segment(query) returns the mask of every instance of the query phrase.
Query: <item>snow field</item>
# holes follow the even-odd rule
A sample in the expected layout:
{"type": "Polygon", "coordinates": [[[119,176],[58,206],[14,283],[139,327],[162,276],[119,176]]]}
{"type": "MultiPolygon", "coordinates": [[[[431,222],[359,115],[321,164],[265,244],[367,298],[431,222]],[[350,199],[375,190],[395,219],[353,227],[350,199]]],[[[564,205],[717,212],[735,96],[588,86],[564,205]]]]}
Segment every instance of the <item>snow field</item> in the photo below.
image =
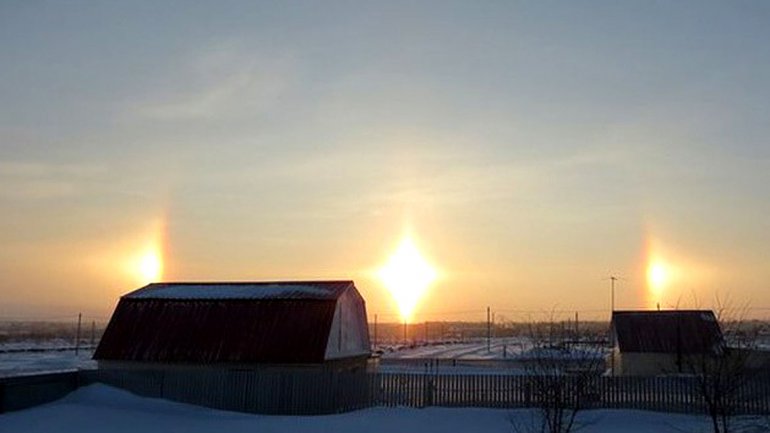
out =
{"type": "MultiPolygon", "coordinates": [[[[350,433],[357,432],[390,433],[413,432],[426,433],[513,432],[512,420],[522,425],[532,421],[533,411],[465,408],[373,408],[344,414],[321,416],[265,416],[221,411],[162,400],[139,397],[124,391],[102,385],[96,384],[78,390],[61,400],[27,410],[0,415],[0,432],[50,433],[63,432],[94,433],[153,432],[186,432],[190,433],[239,432],[261,433],[284,432],[323,432],[350,433]]],[[[582,418],[593,422],[580,431],[586,433],[638,433],[695,432],[708,431],[709,424],[705,417],[629,410],[598,410],[584,412],[582,418]]],[[[768,431],[763,419],[741,419],[745,432],[757,432],[768,431]]]]}

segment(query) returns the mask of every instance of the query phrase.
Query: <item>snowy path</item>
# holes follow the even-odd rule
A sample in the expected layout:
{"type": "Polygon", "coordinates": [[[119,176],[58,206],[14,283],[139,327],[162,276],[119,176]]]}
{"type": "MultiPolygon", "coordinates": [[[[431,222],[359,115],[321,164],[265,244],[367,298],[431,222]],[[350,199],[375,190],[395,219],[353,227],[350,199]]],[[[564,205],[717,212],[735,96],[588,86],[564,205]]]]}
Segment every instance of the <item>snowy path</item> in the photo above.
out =
{"type": "MultiPolygon", "coordinates": [[[[40,432],[116,433],[140,431],[144,433],[167,432],[211,433],[216,432],[258,432],[262,433],[281,432],[368,432],[377,433],[410,432],[430,433],[477,432],[513,432],[510,419],[526,422],[531,419],[531,412],[526,410],[428,408],[424,409],[392,408],[375,408],[344,414],[312,417],[264,416],[219,411],[155,399],[141,398],[123,391],[101,385],[93,385],[81,389],[56,402],[24,411],[0,415],[0,433],[9,432],[35,433],[40,432]]],[[[595,422],[580,431],[586,433],[611,433],[615,432],[636,433],[657,433],[689,431],[707,431],[708,425],[704,417],[628,410],[601,410],[585,412],[586,419],[591,419],[595,422]]],[[[766,430],[752,429],[757,432],[766,430]]]]}

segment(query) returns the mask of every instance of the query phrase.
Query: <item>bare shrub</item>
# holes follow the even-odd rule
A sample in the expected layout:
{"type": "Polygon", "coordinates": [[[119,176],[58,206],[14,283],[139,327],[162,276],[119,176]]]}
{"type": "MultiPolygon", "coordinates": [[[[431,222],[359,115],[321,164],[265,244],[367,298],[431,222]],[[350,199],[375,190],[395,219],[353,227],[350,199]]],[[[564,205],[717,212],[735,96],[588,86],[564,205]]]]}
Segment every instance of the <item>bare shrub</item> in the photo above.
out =
{"type": "Polygon", "coordinates": [[[516,432],[567,433],[577,430],[586,424],[578,421],[578,414],[590,405],[597,397],[595,387],[605,367],[604,354],[601,346],[582,336],[572,333],[568,336],[558,332],[559,328],[554,326],[553,314],[549,323],[531,324],[529,331],[532,347],[520,357],[529,376],[529,389],[532,403],[536,409],[536,415],[528,422],[512,423],[516,432]]]}
{"type": "Polygon", "coordinates": [[[734,430],[733,419],[740,414],[742,405],[750,396],[744,395],[750,381],[756,378],[758,370],[750,366],[750,359],[757,346],[758,336],[758,328],[746,320],[747,306],[734,308],[729,300],[724,301],[717,297],[717,306],[715,314],[723,334],[723,342],[713,351],[688,357],[686,361],[687,371],[694,376],[696,393],[700,396],[711,422],[713,433],[729,433],[734,430]]]}

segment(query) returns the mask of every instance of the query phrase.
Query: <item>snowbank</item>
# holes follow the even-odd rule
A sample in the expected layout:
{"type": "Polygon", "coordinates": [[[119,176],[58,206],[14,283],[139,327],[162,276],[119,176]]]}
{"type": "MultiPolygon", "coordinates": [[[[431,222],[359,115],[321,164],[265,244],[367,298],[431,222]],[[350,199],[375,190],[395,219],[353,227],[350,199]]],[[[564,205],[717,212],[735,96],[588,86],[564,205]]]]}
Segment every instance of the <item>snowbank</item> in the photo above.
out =
{"type": "MultiPolygon", "coordinates": [[[[59,401],[24,411],[0,415],[0,432],[76,432],[81,433],[166,432],[210,433],[223,431],[235,433],[242,432],[276,433],[283,432],[333,432],[337,433],[358,432],[386,433],[401,432],[442,433],[483,431],[492,433],[512,431],[511,418],[523,423],[531,420],[532,411],[526,410],[476,409],[466,408],[455,409],[441,408],[414,409],[402,408],[374,408],[345,414],[309,417],[272,416],[254,415],[220,411],[161,400],[138,397],[127,392],[101,385],[94,385],[82,388],[59,401]]],[[[601,410],[586,412],[584,418],[595,422],[581,431],[585,433],[614,432],[637,433],[656,433],[690,431],[707,431],[708,423],[704,417],[626,410],[601,410]]]]}

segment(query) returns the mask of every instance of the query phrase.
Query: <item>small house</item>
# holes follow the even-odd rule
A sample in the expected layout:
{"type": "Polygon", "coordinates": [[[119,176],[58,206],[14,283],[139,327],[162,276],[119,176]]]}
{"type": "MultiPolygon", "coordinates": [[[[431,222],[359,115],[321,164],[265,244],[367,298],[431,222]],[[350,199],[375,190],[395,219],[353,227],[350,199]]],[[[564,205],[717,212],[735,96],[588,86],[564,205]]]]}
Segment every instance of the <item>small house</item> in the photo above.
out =
{"type": "Polygon", "coordinates": [[[370,351],[365,302],[352,281],[291,281],[287,282],[194,282],[150,284],[121,297],[94,355],[100,368],[207,368],[250,369],[271,368],[356,370],[365,367],[370,351]]]}
{"type": "Polygon", "coordinates": [[[683,373],[691,372],[696,359],[708,355],[720,355],[725,347],[720,326],[713,312],[709,310],[671,310],[669,311],[616,311],[612,313],[611,334],[614,345],[611,361],[614,375],[644,376],[683,373]]]}

